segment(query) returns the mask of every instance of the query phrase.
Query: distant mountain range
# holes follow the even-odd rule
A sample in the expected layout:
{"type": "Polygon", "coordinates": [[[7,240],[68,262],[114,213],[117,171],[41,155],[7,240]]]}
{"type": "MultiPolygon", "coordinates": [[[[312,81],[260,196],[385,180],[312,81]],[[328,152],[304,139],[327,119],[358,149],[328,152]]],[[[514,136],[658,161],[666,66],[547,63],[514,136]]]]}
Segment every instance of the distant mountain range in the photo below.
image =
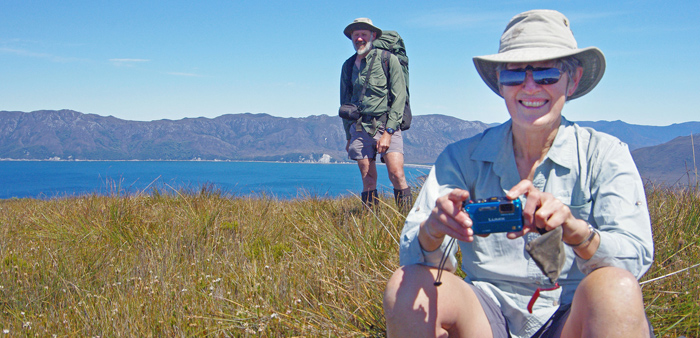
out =
{"type": "MultiPolygon", "coordinates": [[[[75,160],[248,160],[302,162],[347,162],[345,135],[339,117],[323,115],[300,118],[285,118],[262,114],[232,114],[211,118],[189,118],[178,120],[132,121],[67,110],[28,112],[0,111],[0,159],[75,160]]],[[[628,144],[643,176],[665,181],[677,181],[680,172],[685,172],[689,159],[686,153],[691,149],[689,135],[700,133],[700,122],[689,122],[662,127],[634,125],[620,121],[576,122],[613,135],[628,144]]],[[[431,164],[445,146],[452,142],[478,134],[490,126],[478,121],[467,121],[444,115],[415,115],[411,129],[404,133],[405,163],[431,164]]],[[[696,144],[696,152],[700,157],[700,152],[696,144]]]]}
{"type": "MultiPolygon", "coordinates": [[[[340,118],[323,115],[300,118],[284,118],[263,114],[243,114],[225,115],[214,118],[188,118],[180,120],[162,120],[146,122],[124,120],[68,110],[54,111],[16,112],[0,111],[0,159],[125,160],[246,160],[299,162],[324,160],[331,162],[347,162],[346,141],[340,118]]],[[[439,151],[451,142],[474,135],[487,128],[485,123],[464,121],[453,117],[437,115],[415,116],[411,128],[405,135],[406,163],[432,163],[439,151]]]]}
{"type": "Polygon", "coordinates": [[[631,150],[658,145],[672,140],[680,136],[689,136],[692,134],[700,134],[700,122],[688,122],[666,126],[650,126],[629,124],[618,120],[619,121],[599,121],[595,122],[585,121],[577,121],[579,125],[592,128],[598,131],[604,132],[617,137],[628,145],[631,150]]]}
{"type": "Polygon", "coordinates": [[[667,185],[676,185],[676,184],[693,186],[699,183],[698,179],[700,163],[700,136],[694,133],[693,136],[679,136],[668,142],[656,146],[641,148],[632,151],[632,155],[642,177],[650,181],[667,185]]]}

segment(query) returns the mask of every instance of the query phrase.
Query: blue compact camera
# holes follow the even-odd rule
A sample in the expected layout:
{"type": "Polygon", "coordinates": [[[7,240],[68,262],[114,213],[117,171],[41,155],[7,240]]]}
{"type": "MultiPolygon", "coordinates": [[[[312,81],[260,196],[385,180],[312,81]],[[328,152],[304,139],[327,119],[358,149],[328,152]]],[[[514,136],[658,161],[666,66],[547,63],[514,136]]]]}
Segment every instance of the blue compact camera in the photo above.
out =
{"type": "Polygon", "coordinates": [[[472,228],[475,234],[487,234],[499,232],[516,232],[522,230],[523,224],[521,201],[519,199],[509,200],[504,197],[492,197],[484,200],[482,199],[464,205],[464,209],[469,215],[473,222],[472,228]]]}

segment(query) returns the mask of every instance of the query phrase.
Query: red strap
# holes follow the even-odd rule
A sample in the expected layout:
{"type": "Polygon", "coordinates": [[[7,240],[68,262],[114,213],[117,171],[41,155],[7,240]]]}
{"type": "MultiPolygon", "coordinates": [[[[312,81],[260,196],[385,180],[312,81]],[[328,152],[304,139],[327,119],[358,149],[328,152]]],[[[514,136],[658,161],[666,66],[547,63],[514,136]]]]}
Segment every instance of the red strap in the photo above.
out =
{"type": "Polygon", "coordinates": [[[532,313],[532,311],[534,304],[539,297],[541,291],[551,291],[556,289],[560,287],[559,286],[558,283],[555,283],[555,286],[551,288],[541,289],[543,288],[537,288],[537,289],[529,301],[527,309],[528,309],[529,313],[532,313]]]}

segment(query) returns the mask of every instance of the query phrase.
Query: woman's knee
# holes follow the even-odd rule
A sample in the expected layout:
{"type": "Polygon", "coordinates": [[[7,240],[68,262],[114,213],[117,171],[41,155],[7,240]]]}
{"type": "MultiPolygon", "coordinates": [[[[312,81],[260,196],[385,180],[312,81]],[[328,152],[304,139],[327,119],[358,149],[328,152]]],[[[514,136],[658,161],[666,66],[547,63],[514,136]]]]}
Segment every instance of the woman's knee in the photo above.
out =
{"type": "Polygon", "coordinates": [[[386,288],[384,294],[384,299],[383,301],[385,310],[386,312],[387,307],[393,308],[396,302],[397,293],[404,275],[403,266],[402,268],[397,269],[390,278],[387,282],[386,288]]]}
{"type": "Polygon", "coordinates": [[[393,307],[399,298],[407,298],[401,295],[410,295],[415,293],[410,291],[420,289],[423,283],[421,281],[426,279],[426,275],[432,276],[427,267],[416,265],[409,265],[407,266],[403,266],[396,270],[387,283],[384,295],[384,307],[393,307]]]}
{"type": "Polygon", "coordinates": [[[596,295],[602,295],[606,297],[609,295],[616,295],[624,297],[642,297],[641,289],[635,276],[630,272],[624,269],[615,267],[606,267],[595,270],[585,277],[579,286],[584,292],[596,295]]]}
{"type": "Polygon", "coordinates": [[[414,336],[433,336],[442,334],[446,336],[448,332],[460,332],[467,336],[486,337],[490,335],[491,329],[489,321],[476,294],[468,284],[458,276],[448,272],[442,275],[443,284],[438,287],[434,284],[437,270],[421,265],[410,265],[399,268],[388,281],[384,299],[384,310],[389,336],[406,336],[400,327],[410,325],[410,333],[414,336]]]}
{"type": "Polygon", "coordinates": [[[569,333],[575,335],[585,331],[596,336],[601,336],[603,332],[615,332],[619,331],[630,332],[629,336],[642,337],[646,336],[648,329],[648,325],[644,309],[642,292],[636,277],[628,271],[620,268],[612,267],[604,267],[594,271],[584,278],[577,288],[572,305],[572,311],[564,330],[569,333]]]}
{"type": "Polygon", "coordinates": [[[605,267],[594,271],[584,278],[578,287],[574,296],[573,304],[577,309],[577,313],[585,314],[584,317],[593,316],[598,313],[604,317],[616,316],[614,314],[623,314],[630,319],[637,317],[639,319],[644,318],[643,296],[639,284],[634,275],[624,269],[612,267],[605,267]]]}
{"type": "Polygon", "coordinates": [[[415,306],[428,303],[434,304],[439,302],[447,304],[451,303],[454,297],[464,300],[467,294],[474,294],[470,287],[460,277],[448,272],[443,273],[442,278],[442,284],[439,288],[435,285],[435,281],[437,270],[425,265],[412,265],[404,266],[396,270],[387,283],[384,296],[384,302],[385,310],[395,307],[399,307],[411,309],[415,306]],[[443,299],[437,300],[442,295],[443,299]]]}
{"type": "Polygon", "coordinates": [[[414,305],[421,302],[420,291],[421,287],[419,281],[423,278],[419,277],[424,274],[431,274],[427,268],[416,265],[410,265],[401,267],[395,271],[388,281],[386,287],[383,300],[383,308],[388,332],[392,332],[396,334],[409,318],[415,321],[417,315],[414,311],[414,305]]]}

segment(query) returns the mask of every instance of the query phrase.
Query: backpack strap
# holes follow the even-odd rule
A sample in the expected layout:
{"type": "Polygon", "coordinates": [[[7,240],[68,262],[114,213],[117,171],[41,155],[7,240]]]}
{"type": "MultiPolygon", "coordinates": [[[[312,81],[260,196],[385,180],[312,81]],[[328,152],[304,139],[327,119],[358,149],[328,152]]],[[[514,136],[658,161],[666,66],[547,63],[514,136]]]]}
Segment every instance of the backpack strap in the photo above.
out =
{"type": "Polygon", "coordinates": [[[390,84],[389,63],[390,56],[390,52],[386,50],[382,50],[381,58],[382,62],[382,67],[388,84],[390,84]]]}
{"type": "Polygon", "coordinates": [[[375,61],[377,57],[375,52],[375,55],[373,56],[368,68],[367,72],[361,93],[360,94],[360,101],[359,99],[360,107],[365,95],[365,94],[368,84],[369,77],[371,76],[371,72],[373,68],[374,61],[375,61]]]}
{"type": "Polygon", "coordinates": [[[355,55],[353,55],[344,62],[342,69],[342,73],[341,80],[344,85],[345,89],[345,93],[342,94],[347,98],[348,102],[340,102],[343,104],[351,103],[350,102],[352,95],[352,73],[353,69],[352,69],[355,57],[355,55]]]}
{"type": "Polygon", "coordinates": [[[391,54],[390,52],[386,50],[382,50],[381,56],[382,66],[385,76],[387,80],[387,86],[389,90],[388,97],[389,97],[388,104],[390,106],[392,105],[394,98],[391,94],[391,85],[389,67],[389,62],[391,54]]]}
{"type": "MultiPolygon", "coordinates": [[[[348,59],[343,65],[343,73],[347,75],[347,79],[342,80],[348,82],[347,88],[352,88],[352,81],[349,79],[352,77],[352,73],[356,57],[356,53],[348,59]]],[[[360,94],[359,100],[360,106],[364,98],[368,84],[369,77],[370,77],[374,62],[376,59],[376,53],[368,65],[369,67],[367,71],[368,73],[363,84],[362,90],[360,94]]],[[[352,93],[352,89],[349,89],[348,97],[351,97],[352,93]]]]}
{"type": "Polygon", "coordinates": [[[343,65],[344,69],[343,70],[346,74],[350,74],[351,75],[353,63],[356,56],[354,55],[347,59],[343,65]]]}

